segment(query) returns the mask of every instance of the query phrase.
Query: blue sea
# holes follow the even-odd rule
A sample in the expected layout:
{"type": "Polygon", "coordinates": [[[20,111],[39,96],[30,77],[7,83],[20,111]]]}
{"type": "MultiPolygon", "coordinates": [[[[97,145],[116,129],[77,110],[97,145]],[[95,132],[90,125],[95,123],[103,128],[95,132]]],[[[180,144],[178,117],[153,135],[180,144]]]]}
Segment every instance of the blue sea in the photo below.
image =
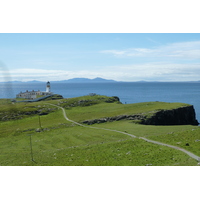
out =
{"type": "MultiPolygon", "coordinates": [[[[51,90],[53,93],[62,95],[65,98],[76,97],[86,95],[93,93],[110,96],[118,96],[121,102],[129,104],[132,103],[145,102],[152,101],[175,102],[179,102],[191,104],[194,106],[196,113],[197,120],[200,122],[200,102],[199,104],[200,96],[200,83],[196,82],[169,82],[165,83],[163,82],[159,83],[153,82],[122,82],[100,83],[55,83],[51,82],[51,90]]],[[[27,90],[36,90],[45,91],[46,83],[0,83],[0,98],[15,98],[16,94],[20,92],[20,91],[24,92],[27,90]]]]}

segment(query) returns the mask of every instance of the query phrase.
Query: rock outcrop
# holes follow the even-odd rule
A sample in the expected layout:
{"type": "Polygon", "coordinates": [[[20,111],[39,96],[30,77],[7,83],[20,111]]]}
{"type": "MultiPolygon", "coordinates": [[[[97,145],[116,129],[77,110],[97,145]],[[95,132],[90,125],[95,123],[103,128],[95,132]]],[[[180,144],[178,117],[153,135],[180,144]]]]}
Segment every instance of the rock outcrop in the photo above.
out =
{"type": "Polygon", "coordinates": [[[188,106],[184,107],[181,107],[176,109],[168,110],[160,110],[150,117],[143,120],[142,121],[141,123],[143,124],[150,125],[197,125],[199,124],[197,120],[196,121],[196,116],[195,111],[193,106],[188,106]]]}
{"type": "Polygon", "coordinates": [[[90,125],[97,123],[99,124],[100,123],[110,122],[124,120],[124,119],[127,120],[145,120],[146,116],[141,115],[137,114],[139,115],[122,115],[111,117],[106,117],[98,119],[90,120],[86,120],[81,123],[84,123],[90,125]]]}

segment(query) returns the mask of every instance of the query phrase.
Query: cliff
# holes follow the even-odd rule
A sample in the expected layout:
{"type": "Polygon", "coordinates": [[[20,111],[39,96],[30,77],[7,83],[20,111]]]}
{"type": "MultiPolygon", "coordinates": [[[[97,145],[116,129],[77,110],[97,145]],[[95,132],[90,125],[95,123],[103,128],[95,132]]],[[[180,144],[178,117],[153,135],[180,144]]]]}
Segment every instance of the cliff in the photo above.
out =
{"type": "Polygon", "coordinates": [[[192,106],[181,107],[176,109],[168,110],[161,110],[157,112],[150,117],[142,120],[141,124],[152,125],[197,125],[199,124],[197,120],[196,121],[196,116],[195,111],[193,106],[191,105],[192,106]]]}
{"type": "Polygon", "coordinates": [[[193,106],[191,105],[192,106],[187,106],[169,110],[160,110],[152,112],[152,113],[154,113],[149,115],[144,113],[142,114],[126,115],[122,115],[111,117],[106,117],[98,119],[88,120],[81,122],[90,125],[97,123],[102,123],[115,121],[124,120],[131,120],[136,121],[141,124],[150,125],[197,125],[199,124],[197,120],[196,121],[196,116],[195,111],[193,106]]]}

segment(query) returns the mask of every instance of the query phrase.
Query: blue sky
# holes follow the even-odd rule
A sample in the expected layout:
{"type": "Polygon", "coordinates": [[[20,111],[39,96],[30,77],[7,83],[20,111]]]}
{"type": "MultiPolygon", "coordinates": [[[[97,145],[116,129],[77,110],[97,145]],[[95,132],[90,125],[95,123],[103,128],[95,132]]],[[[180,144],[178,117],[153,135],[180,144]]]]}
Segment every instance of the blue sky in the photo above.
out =
{"type": "Polygon", "coordinates": [[[65,80],[78,77],[92,78],[99,77],[121,81],[138,81],[142,80],[149,81],[196,81],[200,80],[200,34],[198,33],[115,33],[0,33],[0,50],[1,82],[11,77],[12,80],[24,81],[37,80],[42,81],[65,80]]]}

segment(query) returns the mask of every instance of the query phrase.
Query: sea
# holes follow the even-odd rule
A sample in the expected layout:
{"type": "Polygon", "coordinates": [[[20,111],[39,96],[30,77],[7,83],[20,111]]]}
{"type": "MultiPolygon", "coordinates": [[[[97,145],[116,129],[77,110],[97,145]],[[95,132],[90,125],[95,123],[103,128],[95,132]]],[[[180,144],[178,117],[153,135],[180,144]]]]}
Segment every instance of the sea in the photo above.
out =
{"type": "MultiPolygon", "coordinates": [[[[133,103],[154,101],[169,102],[176,102],[187,103],[193,105],[195,109],[197,119],[200,123],[200,82],[124,82],[84,83],[57,83],[51,82],[51,92],[62,95],[65,98],[77,97],[87,95],[93,93],[101,95],[112,96],[117,96],[123,104],[128,104],[133,103]]],[[[46,83],[42,82],[24,83],[14,82],[12,83],[0,83],[0,98],[15,98],[17,93],[22,92],[36,90],[45,91],[46,83]]]]}

